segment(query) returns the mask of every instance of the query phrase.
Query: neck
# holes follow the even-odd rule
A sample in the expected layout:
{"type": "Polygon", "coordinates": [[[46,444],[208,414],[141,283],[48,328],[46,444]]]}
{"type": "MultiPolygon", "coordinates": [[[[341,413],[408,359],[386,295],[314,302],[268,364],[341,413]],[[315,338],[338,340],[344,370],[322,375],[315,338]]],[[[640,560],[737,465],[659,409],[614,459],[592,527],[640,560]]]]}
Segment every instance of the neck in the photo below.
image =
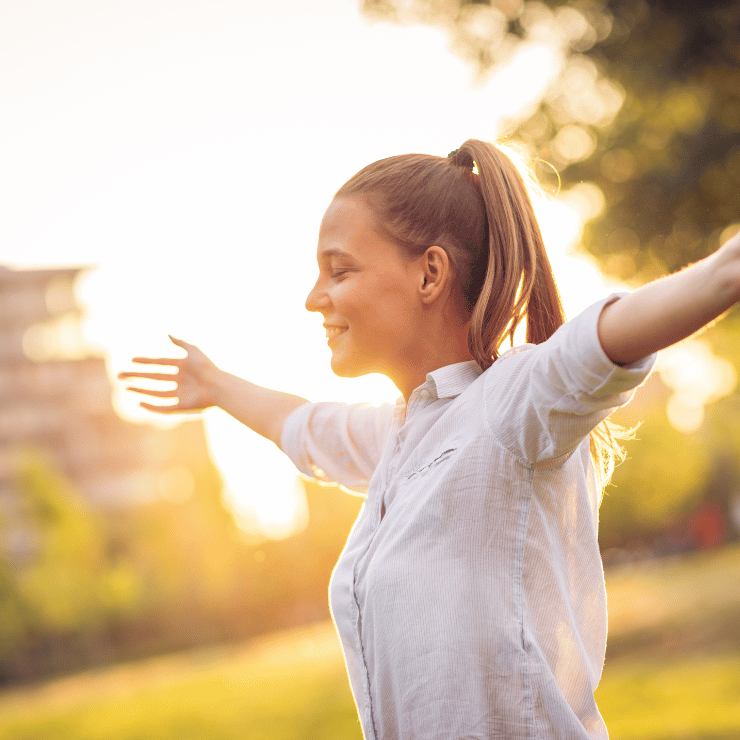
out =
{"type": "Polygon", "coordinates": [[[446,334],[441,339],[423,338],[416,342],[410,352],[404,354],[404,361],[402,365],[386,373],[402,394],[407,403],[412,392],[426,381],[427,374],[442,367],[453,364],[469,361],[474,359],[468,347],[467,340],[468,333],[467,326],[463,330],[456,332],[452,335],[446,334]]]}

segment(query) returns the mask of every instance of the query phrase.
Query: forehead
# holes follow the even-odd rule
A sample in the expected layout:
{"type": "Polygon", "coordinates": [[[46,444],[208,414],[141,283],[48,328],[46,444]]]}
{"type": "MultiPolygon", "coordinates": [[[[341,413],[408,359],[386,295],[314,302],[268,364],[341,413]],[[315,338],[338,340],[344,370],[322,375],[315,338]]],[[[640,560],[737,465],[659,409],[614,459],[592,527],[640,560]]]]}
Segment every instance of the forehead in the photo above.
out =
{"type": "Polygon", "coordinates": [[[387,249],[393,246],[378,234],[374,215],[371,209],[363,199],[354,197],[342,197],[333,199],[325,213],[320,226],[317,253],[317,258],[320,262],[336,257],[359,260],[367,259],[379,250],[387,249]]]}

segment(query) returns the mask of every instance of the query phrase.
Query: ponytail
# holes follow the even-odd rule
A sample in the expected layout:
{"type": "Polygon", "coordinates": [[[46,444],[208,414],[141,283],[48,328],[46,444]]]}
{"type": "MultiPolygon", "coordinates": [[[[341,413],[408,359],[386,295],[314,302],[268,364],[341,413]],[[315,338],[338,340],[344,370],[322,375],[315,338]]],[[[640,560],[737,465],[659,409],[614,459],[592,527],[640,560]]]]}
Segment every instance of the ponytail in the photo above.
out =
{"type": "Polygon", "coordinates": [[[489,367],[498,357],[501,344],[508,337],[512,343],[515,330],[526,316],[526,342],[534,344],[544,343],[565,320],[564,312],[542,236],[523,177],[508,157],[498,147],[486,142],[472,139],[467,141],[453,154],[452,163],[457,164],[469,159],[477,166],[478,182],[485,209],[488,226],[487,251],[487,265],[482,287],[473,308],[469,341],[471,352],[482,369],[489,367]]]}

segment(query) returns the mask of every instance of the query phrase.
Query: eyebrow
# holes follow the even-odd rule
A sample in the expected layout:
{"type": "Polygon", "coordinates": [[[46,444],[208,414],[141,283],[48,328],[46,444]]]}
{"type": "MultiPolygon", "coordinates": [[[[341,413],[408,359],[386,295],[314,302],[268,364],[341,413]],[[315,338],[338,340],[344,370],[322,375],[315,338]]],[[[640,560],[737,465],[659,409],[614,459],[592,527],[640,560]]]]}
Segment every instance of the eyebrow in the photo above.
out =
{"type": "Polygon", "coordinates": [[[318,257],[319,260],[327,261],[333,257],[346,258],[354,262],[356,260],[354,256],[348,252],[337,248],[331,248],[333,249],[328,249],[320,253],[318,257]]]}

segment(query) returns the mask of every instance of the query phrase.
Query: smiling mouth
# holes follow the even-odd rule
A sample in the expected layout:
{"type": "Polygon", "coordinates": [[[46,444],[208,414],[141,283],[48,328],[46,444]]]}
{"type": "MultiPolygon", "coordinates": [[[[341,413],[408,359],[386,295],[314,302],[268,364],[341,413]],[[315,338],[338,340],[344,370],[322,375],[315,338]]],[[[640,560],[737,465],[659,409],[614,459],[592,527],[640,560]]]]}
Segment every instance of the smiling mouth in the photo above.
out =
{"type": "Polygon", "coordinates": [[[328,343],[330,343],[340,335],[347,331],[348,327],[326,327],[326,335],[328,343]]]}

